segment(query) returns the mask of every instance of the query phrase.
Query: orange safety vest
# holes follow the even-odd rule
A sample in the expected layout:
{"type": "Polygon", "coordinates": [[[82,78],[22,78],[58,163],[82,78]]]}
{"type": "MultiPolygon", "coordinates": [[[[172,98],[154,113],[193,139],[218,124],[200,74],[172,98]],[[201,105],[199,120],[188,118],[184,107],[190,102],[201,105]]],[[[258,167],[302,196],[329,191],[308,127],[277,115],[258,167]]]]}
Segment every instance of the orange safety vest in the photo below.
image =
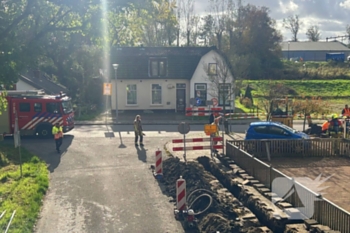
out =
{"type": "Polygon", "coordinates": [[[54,139],[58,139],[62,137],[63,136],[62,132],[60,132],[54,135],[54,139]]]}
{"type": "Polygon", "coordinates": [[[326,123],[325,121],[322,125],[322,131],[324,131],[328,129],[330,124],[327,120],[326,123]]]}
{"type": "Polygon", "coordinates": [[[343,111],[344,109],[344,114],[342,115],[349,116],[350,116],[350,108],[344,108],[343,111]]]}

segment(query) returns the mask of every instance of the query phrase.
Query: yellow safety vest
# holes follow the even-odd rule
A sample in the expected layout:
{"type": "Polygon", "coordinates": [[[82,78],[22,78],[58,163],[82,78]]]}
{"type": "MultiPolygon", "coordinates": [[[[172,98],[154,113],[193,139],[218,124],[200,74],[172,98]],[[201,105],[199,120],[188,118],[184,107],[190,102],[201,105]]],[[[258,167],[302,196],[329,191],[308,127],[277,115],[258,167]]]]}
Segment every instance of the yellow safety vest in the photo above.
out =
{"type": "Polygon", "coordinates": [[[52,134],[53,134],[55,139],[59,139],[59,138],[63,137],[63,129],[60,125],[59,127],[54,126],[52,129],[52,134]]]}

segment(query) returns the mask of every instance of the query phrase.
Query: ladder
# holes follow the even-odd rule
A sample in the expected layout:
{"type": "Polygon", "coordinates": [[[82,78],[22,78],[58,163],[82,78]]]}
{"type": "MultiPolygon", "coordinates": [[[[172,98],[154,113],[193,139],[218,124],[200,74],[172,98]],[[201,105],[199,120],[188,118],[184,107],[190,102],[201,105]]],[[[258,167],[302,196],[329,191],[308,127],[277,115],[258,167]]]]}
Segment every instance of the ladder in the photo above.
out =
{"type": "Polygon", "coordinates": [[[44,90],[9,90],[11,91],[6,91],[4,92],[8,95],[6,96],[17,97],[30,97],[41,96],[45,95],[45,94],[44,90]]]}

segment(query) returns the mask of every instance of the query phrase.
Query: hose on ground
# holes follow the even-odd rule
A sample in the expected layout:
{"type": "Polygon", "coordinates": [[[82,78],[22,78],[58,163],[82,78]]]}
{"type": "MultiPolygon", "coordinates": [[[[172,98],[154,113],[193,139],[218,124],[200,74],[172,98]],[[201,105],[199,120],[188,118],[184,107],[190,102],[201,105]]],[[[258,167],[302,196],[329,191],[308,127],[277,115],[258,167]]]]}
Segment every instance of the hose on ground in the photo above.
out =
{"type": "Polygon", "coordinates": [[[192,195],[197,192],[206,192],[196,197],[188,206],[189,209],[192,209],[193,204],[201,198],[206,197],[209,199],[209,203],[207,207],[204,209],[196,213],[194,213],[195,216],[203,213],[208,210],[211,206],[213,202],[212,194],[213,195],[215,194],[210,191],[205,189],[197,189],[193,191],[187,196],[187,200],[189,200],[192,195]]]}

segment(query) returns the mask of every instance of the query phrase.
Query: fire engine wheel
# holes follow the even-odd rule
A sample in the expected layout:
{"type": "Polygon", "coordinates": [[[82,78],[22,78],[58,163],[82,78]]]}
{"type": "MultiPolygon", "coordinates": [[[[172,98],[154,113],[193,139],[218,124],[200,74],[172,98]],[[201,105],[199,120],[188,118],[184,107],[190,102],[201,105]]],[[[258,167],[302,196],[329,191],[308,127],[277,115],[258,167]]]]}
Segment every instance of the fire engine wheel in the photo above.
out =
{"type": "Polygon", "coordinates": [[[51,132],[51,127],[47,126],[42,125],[44,126],[39,126],[36,131],[36,135],[37,135],[42,138],[47,138],[51,136],[50,130],[51,132]]]}

